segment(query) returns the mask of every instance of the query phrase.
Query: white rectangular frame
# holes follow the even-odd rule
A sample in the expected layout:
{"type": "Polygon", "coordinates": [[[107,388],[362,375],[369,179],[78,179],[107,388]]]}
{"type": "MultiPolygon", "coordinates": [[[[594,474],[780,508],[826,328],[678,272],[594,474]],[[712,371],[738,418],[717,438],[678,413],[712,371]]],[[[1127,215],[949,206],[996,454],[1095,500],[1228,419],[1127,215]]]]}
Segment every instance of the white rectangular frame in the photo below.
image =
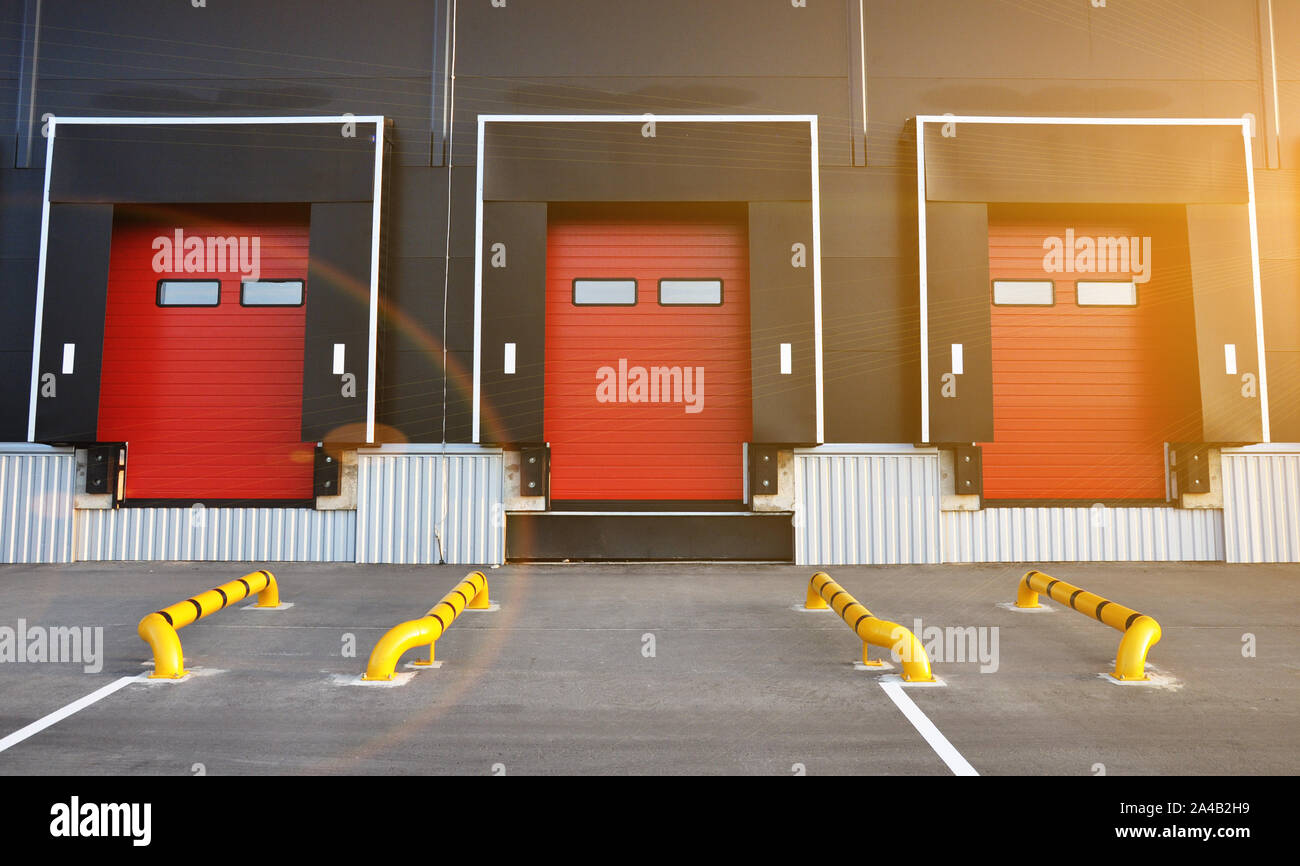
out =
{"type": "Polygon", "coordinates": [[[374,442],[376,398],[380,228],[385,117],[381,115],[345,115],[322,116],[198,117],[65,117],[49,116],[41,223],[28,426],[28,442],[35,442],[35,433],[47,258],[47,248],[53,154],[57,128],[61,125],[186,125],[363,124],[374,123],[376,127],[372,211],[372,237],[370,279],[366,425],[366,443],[374,442]]]}
{"type": "Polygon", "coordinates": [[[925,124],[1083,125],[1102,126],[1217,126],[1240,127],[1243,136],[1248,195],[1248,214],[1259,370],[1259,398],[1261,402],[1261,435],[1264,443],[1271,442],[1262,305],[1262,290],[1254,175],[1251,118],[1152,118],[965,116],[945,115],[916,115],[917,191],[918,215],[921,390],[921,442],[930,442],[930,410],[928,302],[927,233],[925,156],[925,124]]]}
{"type": "Polygon", "coordinates": [[[482,297],[483,253],[484,158],[486,124],[493,123],[630,123],[641,125],[651,122],[665,123],[809,123],[810,135],[814,315],[814,355],[816,422],[816,438],[818,443],[824,442],[821,251],[818,115],[659,115],[646,113],[638,115],[479,114],[477,130],[475,225],[473,401],[471,442],[480,443],[481,423],[482,297]]]}

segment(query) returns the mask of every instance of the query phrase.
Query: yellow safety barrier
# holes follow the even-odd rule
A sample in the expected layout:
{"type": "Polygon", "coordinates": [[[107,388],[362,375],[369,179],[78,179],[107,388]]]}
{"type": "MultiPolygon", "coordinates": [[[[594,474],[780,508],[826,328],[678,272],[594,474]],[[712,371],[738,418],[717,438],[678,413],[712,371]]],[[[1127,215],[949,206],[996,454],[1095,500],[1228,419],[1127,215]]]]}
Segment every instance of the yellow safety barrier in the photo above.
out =
{"type": "Polygon", "coordinates": [[[182,647],[177,634],[177,630],[258,592],[258,607],[278,607],[280,603],[277,584],[273,575],[268,571],[260,570],[145,616],[138,625],[138,635],[151,647],[154,657],[154,671],[149,677],[177,679],[185,676],[182,647]]]}
{"type": "Polygon", "coordinates": [[[810,610],[833,609],[863,642],[862,661],[864,665],[879,665],[868,659],[868,645],[889,649],[897,649],[902,660],[903,680],[910,682],[934,682],[927,651],[911,631],[898,624],[878,619],[825,573],[819,572],[812,576],[806,596],[805,608],[810,610]]]}
{"type": "Polygon", "coordinates": [[[1161,639],[1161,629],[1157,620],[1035,570],[1030,570],[1018,584],[1016,608],[1039,608],[1038,597],[1040,593],[1083,614],[1124,633],[1118,648],[1114,679],[1126,681],[1146,681],[1145,662],[1148,652],[1161,639]]]}
{"type": "Polygon", "coordinates": [[[436,641],[465,609],[486,609],[490,607],[487,578],[480,572],[472,572],[446,595],[420,619],[404,622],[390,629],[380,640],[371,653],[363,681],[391,680],[400,657],[409,649],[429,643],[429,659],[413,662],[417,665],[433,665],[436,641]]]}

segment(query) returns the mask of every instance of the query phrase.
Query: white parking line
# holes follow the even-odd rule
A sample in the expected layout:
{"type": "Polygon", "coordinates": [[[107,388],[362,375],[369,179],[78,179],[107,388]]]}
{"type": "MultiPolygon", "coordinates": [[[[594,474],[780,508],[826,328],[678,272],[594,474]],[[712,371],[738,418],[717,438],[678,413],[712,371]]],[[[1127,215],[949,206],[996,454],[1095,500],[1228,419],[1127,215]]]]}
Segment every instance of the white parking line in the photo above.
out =
{"type": "Polygon", "coordinates": [[[148,676],[147,672],[134,676],[122,677],[24,727],[0,740],[0,753],[66,718],[106,697],[132,682],[138,681],[148,676]]]}
{"type": "Polygon", "coordinates": [[[905,692],[903,684],[898,682],[880,683],[881,687],[953,773],[959,776],[979,776],[977,772],[917,706],[905,692]]]}

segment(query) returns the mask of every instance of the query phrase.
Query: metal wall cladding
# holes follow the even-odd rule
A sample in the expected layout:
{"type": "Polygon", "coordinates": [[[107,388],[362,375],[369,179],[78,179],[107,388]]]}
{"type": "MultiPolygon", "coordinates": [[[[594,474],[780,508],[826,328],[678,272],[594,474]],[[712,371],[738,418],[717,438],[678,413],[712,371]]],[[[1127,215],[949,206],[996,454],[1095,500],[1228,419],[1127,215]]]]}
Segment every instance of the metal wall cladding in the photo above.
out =
{"type": "Polygon", "coordinates": [[[172,508],[122,508],[110,510],[82,510],[77,512],[77,559],[95,561],[147,560],[238,561],[296,561],[349,562],[355,559],[356,511],[318,511],[307,508],[233,508],[196,506],[172,508]]]}
{"type": "Polygon", "coordinates": [[[941,561],[939,526],[940,493],[938,453],[821,453],[796,451],[796,480],[798,501],[795,519],[795,562],[808,565],[937,563],[941,561]]]}
{"type": "Polygon", "coordinates": [[[405,453],[361,452],[358,456],[358,512],[357,562],[373,563],[434,564],[497,564],[504,561],[504,460],[500,450],[476,449],[405,453]]]}
{"type": "Polygon", "coordinates": [[[75,456],[72,449],[19,449],[0,452],[0,563],[46,563],[69,562],[73,556],[75,477],[75,456]]]}
{"type": "Polygon", "coordinates": [[[1300,562],[1300,445],[1293,452],[1257,453],[1222,453],[1226,559],[1233,563],[1300,562]]]}
{"type": "Polygon", "coordinates": [[[976,512],[943,512],[942,527],[944,562],[1163,561],[1221,561],[1224,557],[1223,511],[1215,509],[1181,509],[1170,507],[1029,507],[1021,508],[990,508],[976,512]]]}

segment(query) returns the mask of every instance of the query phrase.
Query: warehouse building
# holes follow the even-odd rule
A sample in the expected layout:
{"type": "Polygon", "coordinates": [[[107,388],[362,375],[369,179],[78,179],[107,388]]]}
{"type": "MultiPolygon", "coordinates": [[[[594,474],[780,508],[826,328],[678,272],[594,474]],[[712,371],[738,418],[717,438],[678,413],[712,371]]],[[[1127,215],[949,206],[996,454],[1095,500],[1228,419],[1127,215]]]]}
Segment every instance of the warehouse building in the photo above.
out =
{"type": "Polygon", "coordinates": [[[0,23],[12,111],[0,124],[0,266],[8,309],[0,375],[0,561],[247,559],[410,563],[668,559],[860,564],[1118,560],[1300,561],[1300,7],[1275,0],[1059,0],[1028,5],[995,0],[724,0],[715,3],[486,0],[224,3],[210,7],[151,0],[119,9],[80,0],[25,0],[0,23]]]}

